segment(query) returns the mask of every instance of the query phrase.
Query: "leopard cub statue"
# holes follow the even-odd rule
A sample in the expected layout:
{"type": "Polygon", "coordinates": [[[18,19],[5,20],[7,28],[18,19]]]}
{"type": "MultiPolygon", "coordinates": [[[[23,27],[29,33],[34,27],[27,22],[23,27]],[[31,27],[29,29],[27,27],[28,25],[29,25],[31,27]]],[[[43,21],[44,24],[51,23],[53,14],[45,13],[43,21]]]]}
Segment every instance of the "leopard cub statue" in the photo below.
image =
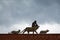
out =
{"type": "Polygon", "coordinates": [[[12,31],[9,33],[7,34],[19,34],[20,32],[20,30],[16,30],[18,31],[12,31]]]}
{"type": "Polygon", "coordinates": [[[39,31],[41,32],[38,34],[48,34],[46,33],[50,31],[48,29],[46,30],[39,31]]]}

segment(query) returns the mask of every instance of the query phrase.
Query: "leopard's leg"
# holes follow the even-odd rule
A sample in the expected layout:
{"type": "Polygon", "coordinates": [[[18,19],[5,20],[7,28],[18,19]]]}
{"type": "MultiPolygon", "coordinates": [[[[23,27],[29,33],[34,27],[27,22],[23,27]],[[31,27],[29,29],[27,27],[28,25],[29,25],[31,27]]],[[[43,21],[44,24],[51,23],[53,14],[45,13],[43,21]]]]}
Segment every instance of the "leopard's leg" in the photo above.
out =
{"type": "Polygon", "coordinates": [[[33,33],[34,35],[34,30],[33,33]]]}
{"type": "Polygon", "coordinates": [[[36,34],[38,34],[37,31],[36,32],[35,30],[36,34]]]}
{"type": "Polygon", "coordinates": [[[28,33],[29,35],[29,30],[28,33]]]}
{"type": "Polygon", "coordinates": [[[26,31],[23,32],[23,33],[24,34],[26,31]]]}

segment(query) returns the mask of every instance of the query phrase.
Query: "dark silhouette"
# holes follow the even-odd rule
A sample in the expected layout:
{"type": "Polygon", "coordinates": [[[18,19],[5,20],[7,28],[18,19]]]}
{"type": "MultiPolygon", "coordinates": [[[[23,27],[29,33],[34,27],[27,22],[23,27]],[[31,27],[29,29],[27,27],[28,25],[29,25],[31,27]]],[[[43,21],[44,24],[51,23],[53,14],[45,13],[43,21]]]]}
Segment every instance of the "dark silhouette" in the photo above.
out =
{"type": "Polygon", "coordinates": [[[35,31],[36,33],[37,35],[38,33],[37,34],[36,30],[40,27],[36,25],[35,27],[27,27],[23,30],[23,34],[27,31],[29,35],[29,32],[33,32],[33,35],[35,31]]]}
{"type": "Polygon", "coordinates": [[[40,31],[40,34],[47,34],[45,33],[49,32],[49,30],[45,30],[43,31],[44,30],[40,31]]]}
{"type": "Polygon", "coordinates": [[[32,27],[35,27],[37,25],[38,26],[36,19],[32,24],[32,27]]]}
{"type": "Polygon", "coordinates": [[[10,31],[12,32],[7,34],[19,34],[20,30],[16,31],[10,31]]]}

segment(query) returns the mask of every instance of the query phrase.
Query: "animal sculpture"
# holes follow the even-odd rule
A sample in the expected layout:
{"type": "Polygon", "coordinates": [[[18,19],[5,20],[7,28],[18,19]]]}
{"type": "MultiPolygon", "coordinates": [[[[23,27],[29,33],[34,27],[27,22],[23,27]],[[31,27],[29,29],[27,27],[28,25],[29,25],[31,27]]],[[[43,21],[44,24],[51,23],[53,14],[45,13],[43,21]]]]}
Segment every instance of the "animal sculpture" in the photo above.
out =
{"type": "Polygon", "coordinates": [[[33,32],[33,35],[35,31],[37,35],[38,34],[36,30],[40,27],[38,26],[34,26],[36,27],[27,27],[23,30],[23,34],[27,31],[29,35],[29,32],[33,32]]]}
{"type": "Polygon", "coordinates": [[[39,34],[47,34],[48,31],[49,33],[49,30],[43,30],[39,32],[41,33],[39,34]]]}
{"type": "Polygon", "coordinates": [[[19,34],[20,30],[16,31],[12,31],[11,34],[19,34]]]}

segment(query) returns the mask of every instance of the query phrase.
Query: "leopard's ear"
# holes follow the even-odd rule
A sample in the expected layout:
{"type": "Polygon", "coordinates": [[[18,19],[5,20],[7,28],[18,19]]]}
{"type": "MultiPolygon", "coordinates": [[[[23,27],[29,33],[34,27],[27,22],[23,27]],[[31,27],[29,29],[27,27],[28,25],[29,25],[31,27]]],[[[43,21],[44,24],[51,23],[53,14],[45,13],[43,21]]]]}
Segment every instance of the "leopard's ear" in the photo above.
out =
{"type": "Polygon", "coordinates": [[[49,31],[48,28],[47,31],[49,31]]]}
{"type": "Polygon", "coordinates": [[[19,30],[20,32],[20,29],[19,30]]]}
{"type": "Polygon", "coordinates": [[[47,30],[48,30],[48,29],[47,28],[47,30]]]}

